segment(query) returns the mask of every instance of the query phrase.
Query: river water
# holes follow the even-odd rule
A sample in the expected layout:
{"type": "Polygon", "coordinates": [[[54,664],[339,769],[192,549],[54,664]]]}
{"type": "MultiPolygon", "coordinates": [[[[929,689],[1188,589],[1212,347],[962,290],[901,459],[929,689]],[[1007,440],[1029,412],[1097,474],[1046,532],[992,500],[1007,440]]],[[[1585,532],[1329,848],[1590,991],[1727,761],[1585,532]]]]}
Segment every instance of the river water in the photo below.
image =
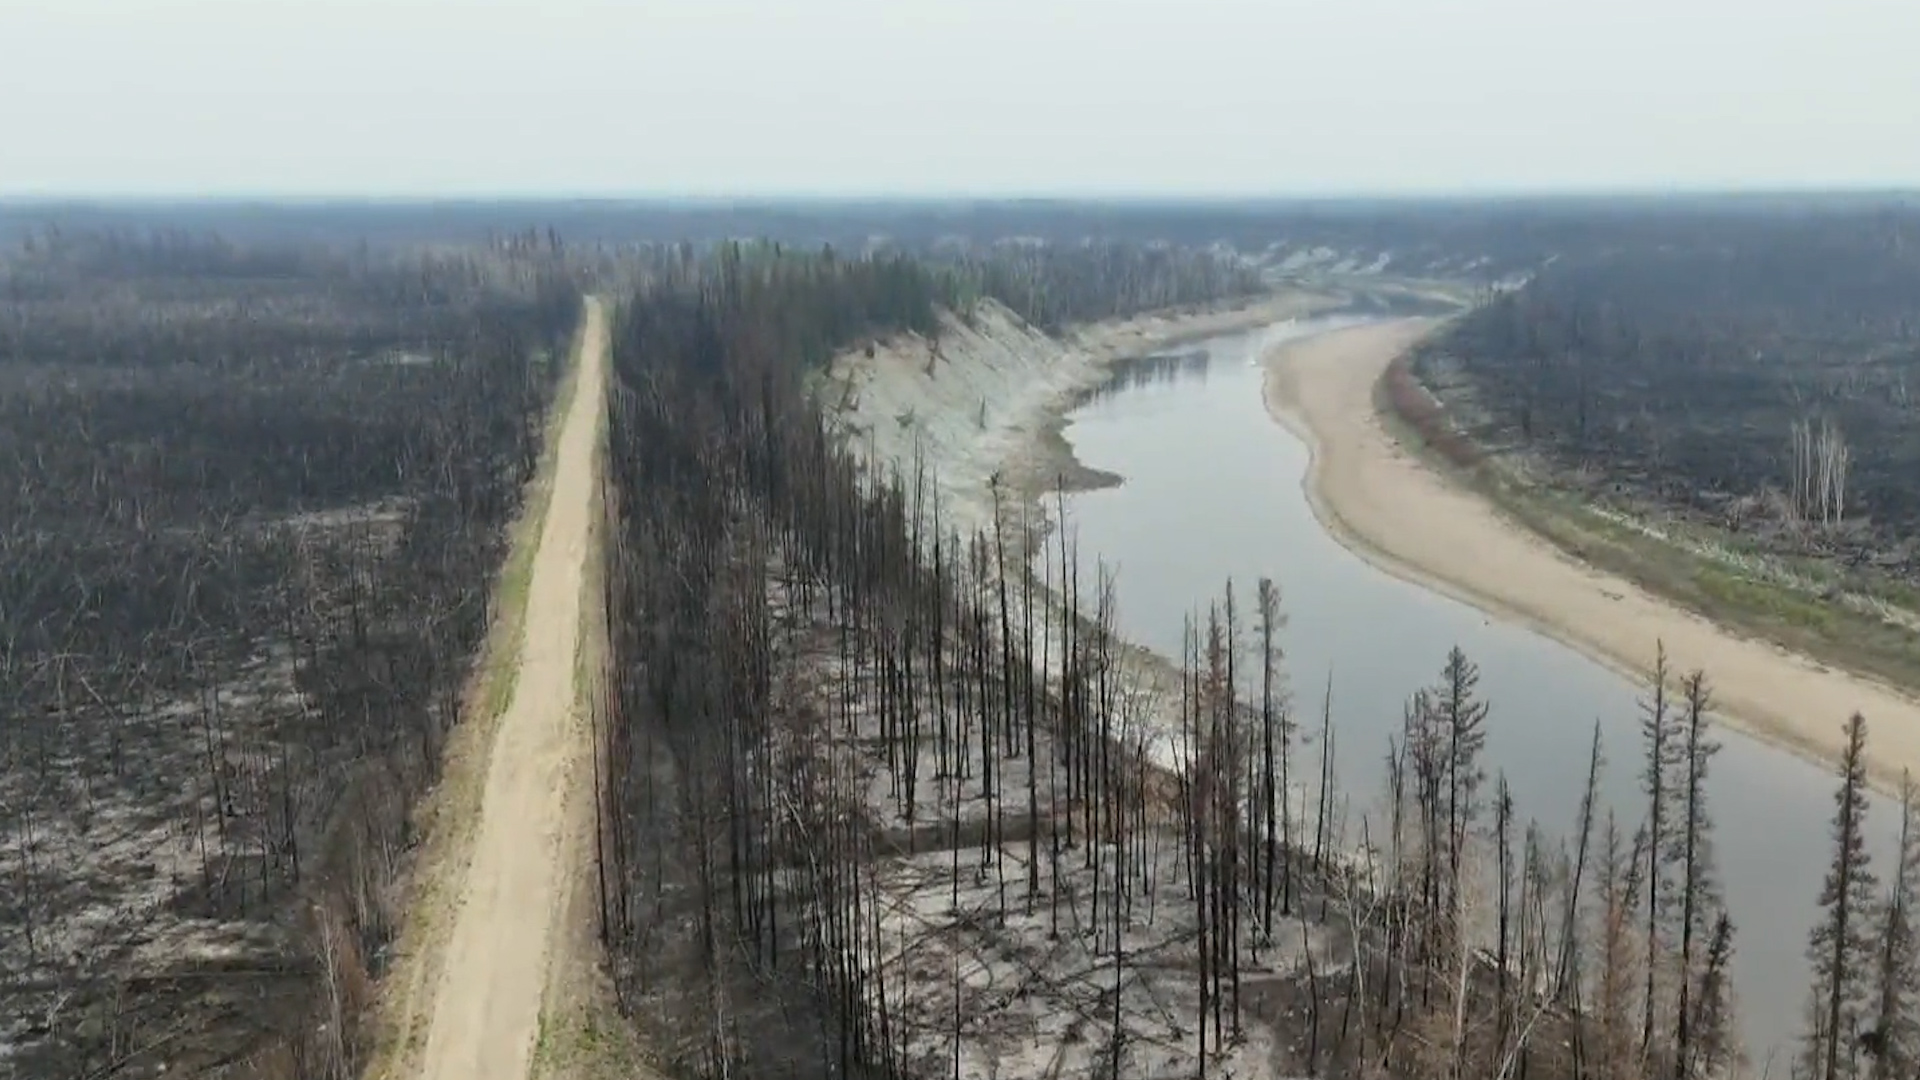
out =
{"type": "MultiPolygon", "coordinates": [[[[1551,639],[1377,570],[1336,542],[1319,524],[1303,492],[1309,451],[1265,411],[1260,354],[1272,345],[1361,321],[1338,318],[1304,321],[1211,340],[1121,367],[1110,384],[1071,413],[1067,436],[1084,464],[1124,476],[1121,486],[1069,497],[1066,514],[1088,576],[1102,562],[1113,574],[1121,635],[1177,659],[1186,619],[1232,582],[1248,628],[1256,581],[1266,575],[1280,585],[1288,623],[1283,637],[1295,711],[1309,732],[1318,725],[1323,696],[1331,688],[1336,773],[1354,823],[1367,811],[1378,822],[1388,736],[1399,731],[1405,702],[1416,689],[1435,684],[1449,648],[1458,644],[1480,668],[1482,698],[1491,702],[1485,763],[1489,779],[1504,772],[1514,795],[1517,822],[1535,819],[1553,836],[1567,836],[1576,821],[1596,719],[1607,759],[1600,792],[1628,838],[1644,816],[1637,784],[1641,688],[1551,639]]],[[[1830,846],[1834,772],[1723,729],[1708,779],[1715,861],[1735,927],[1734,979],[1742,1030],[1757,1076],[1772,1053],[1777,1076],[1799,1031],[1809,984],[1805,951],[1830,846]]],[[[1875,868],[1890,869],[1898,807],[1878,798],[1870,811],[1875,868]]],[[[1317,766],[1318,746],[1309,746],[1307,773],[1317,766]]]]}

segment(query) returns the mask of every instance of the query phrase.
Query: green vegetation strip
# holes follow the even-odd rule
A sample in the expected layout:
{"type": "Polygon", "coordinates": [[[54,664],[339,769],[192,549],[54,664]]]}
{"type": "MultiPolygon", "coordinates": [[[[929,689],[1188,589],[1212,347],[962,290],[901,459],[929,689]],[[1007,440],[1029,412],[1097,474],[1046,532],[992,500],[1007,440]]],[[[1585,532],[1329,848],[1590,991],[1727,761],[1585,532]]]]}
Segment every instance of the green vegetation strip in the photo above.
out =
{"type": "Polygon", "coordinates": [[[512,700],[524,638],[524,618],[532,572],[551,499],[560,432],[579,383],[582,337],[577,334],[569,355],[567,371],[550,405],[540,459],[525,493],[522,510],[509,541],[509,551],[493,594],[491,609],[493,633],[486,646],[480,697],[481,715],[490,719],[500,717],[512,700]]]}
{"type": "MultiPolygon", "coordinates": [[[[1787,582],[1763,577],[1635,528],[1589,506],[1580,495],[1526,482],[1477,452],[1471,465],[1461,463],[1458,445],[1464,438],[1454,431],[1428,432],[1434,421],[1401,409],[1406,393],[1396,393],[1392,380],[1412,378],[1398,361],[1383,376],[1373,398],[1387,432],[1426,463],[1488,499],[1503,514],[1581,561],[1624,579],[1735,632],[1765,640],[1835,667],[1868,675],[1907,689],[1920,688],[1920,632],[1787,582]]],[[[1870,581],[1815,560],[1800,560],[1786,571],[1837,593],[1842,590],[1904,608],[1915,603],[1915,591],[1890,582],[1870,581]]],[[[1701,546],[1740,552],[1737,537],[1695,526],[1701,546]]]]}

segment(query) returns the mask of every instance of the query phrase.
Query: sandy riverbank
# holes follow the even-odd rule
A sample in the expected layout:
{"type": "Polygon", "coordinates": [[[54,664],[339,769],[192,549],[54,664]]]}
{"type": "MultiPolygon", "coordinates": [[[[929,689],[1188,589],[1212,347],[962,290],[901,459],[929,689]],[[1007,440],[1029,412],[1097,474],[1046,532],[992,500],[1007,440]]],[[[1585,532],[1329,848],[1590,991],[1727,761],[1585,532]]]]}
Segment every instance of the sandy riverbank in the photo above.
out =
{"type": "Polygon", "coordinates": [[[1896,785],[1902,768],[1920,772],[1920,703],[1886,685],[1839,671],[1712,623],[1624,580],[1584,565],[1507,518],[1481,497],[1443,476],[1401,447],[1375,410],[1373,388],[1389,363],[1434,325],[1431,320],[1408,319],[1343,331],[1281,346],[1267,358],[1266,400],[1270,413],[1308,443],[1312,457],[1306,492],[1317,517],[1342,544],[1389,573],[1531,627],[1635,679],[1643,678],[1658,642],[1664,641],[1676,670],[1705,669],[1721,714],[1741,731],[1829,762],[1841,751],[1841,723],[1855,710],[1867,716],[1874,777],[1882,788],[1896,785]]]}

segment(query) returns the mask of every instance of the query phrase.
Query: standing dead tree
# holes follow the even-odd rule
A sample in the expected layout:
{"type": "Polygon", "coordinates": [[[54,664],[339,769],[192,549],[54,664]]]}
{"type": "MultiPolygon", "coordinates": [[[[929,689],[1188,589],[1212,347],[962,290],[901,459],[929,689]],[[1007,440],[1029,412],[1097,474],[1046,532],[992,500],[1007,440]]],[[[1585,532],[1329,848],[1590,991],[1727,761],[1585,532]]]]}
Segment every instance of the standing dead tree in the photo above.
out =
{"type": "Polygon", "coordinates": [[[1829,417],[1823,417],[1817,425],[1810,419],[1794,420],[1790,426],[1790,503],[1797,520],[1832,527],[1841,522],[1846,512],[1846,490],[1851,464],[1851,452],[1837,424],[1829,417]]]}

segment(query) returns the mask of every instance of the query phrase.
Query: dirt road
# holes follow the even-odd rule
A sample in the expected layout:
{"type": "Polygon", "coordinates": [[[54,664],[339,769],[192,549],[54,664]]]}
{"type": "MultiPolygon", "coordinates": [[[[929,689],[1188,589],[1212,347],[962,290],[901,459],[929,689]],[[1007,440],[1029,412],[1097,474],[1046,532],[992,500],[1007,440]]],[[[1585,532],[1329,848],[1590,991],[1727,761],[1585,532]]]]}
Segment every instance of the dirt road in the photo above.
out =
{"type": "Polygon", "coordinates": [[[1841,724],[1856,709],[1869,719],[1874,776],[1883,788],[1896,783],[1903,767],[1920,772],[1920,704],[1882,684],[1834,670],[1765,642],[1741,636],[1618,578],[1581,563],[1501,515],[1484,499],[1450,481],[1400,447],[1374,410],[1373,388],[1388,364],[1426,330],[1424,320],[1405,320],[1350,330],[1284,346],[1267,359],[1267,404],[1273,415],[1307,441],[1313,453],[1307,492],[1317,516],[1342,543],[1388,572],[1532,627],[1638,680],[1650,665],[1657,641],[1664,641],[1676,670],[1705,669],[1722,712],[1739,727],[1767,740],[1832,762],[1842,747],[1841,724]]]}
{"type": "Polygon", "coordinates": [[[596,459],[604,410],[608,318],[599,304],[589,300],[577,386],[557,443],[551,498],[531,570],[513,692],[488,755],[481,815],[464,881],[453,893],[460,898],[427,1015],[431,1017],[418,1075],[429,1080],[524,1080],[532,1064],[548,973],[557,944],[569,938],[564,929],[568,853],[576,847],[566,842],[569,787],[584,776],[590,751],[584,719],[576,712],[576,672],[585,570],[598,490],[596,459]]]}

